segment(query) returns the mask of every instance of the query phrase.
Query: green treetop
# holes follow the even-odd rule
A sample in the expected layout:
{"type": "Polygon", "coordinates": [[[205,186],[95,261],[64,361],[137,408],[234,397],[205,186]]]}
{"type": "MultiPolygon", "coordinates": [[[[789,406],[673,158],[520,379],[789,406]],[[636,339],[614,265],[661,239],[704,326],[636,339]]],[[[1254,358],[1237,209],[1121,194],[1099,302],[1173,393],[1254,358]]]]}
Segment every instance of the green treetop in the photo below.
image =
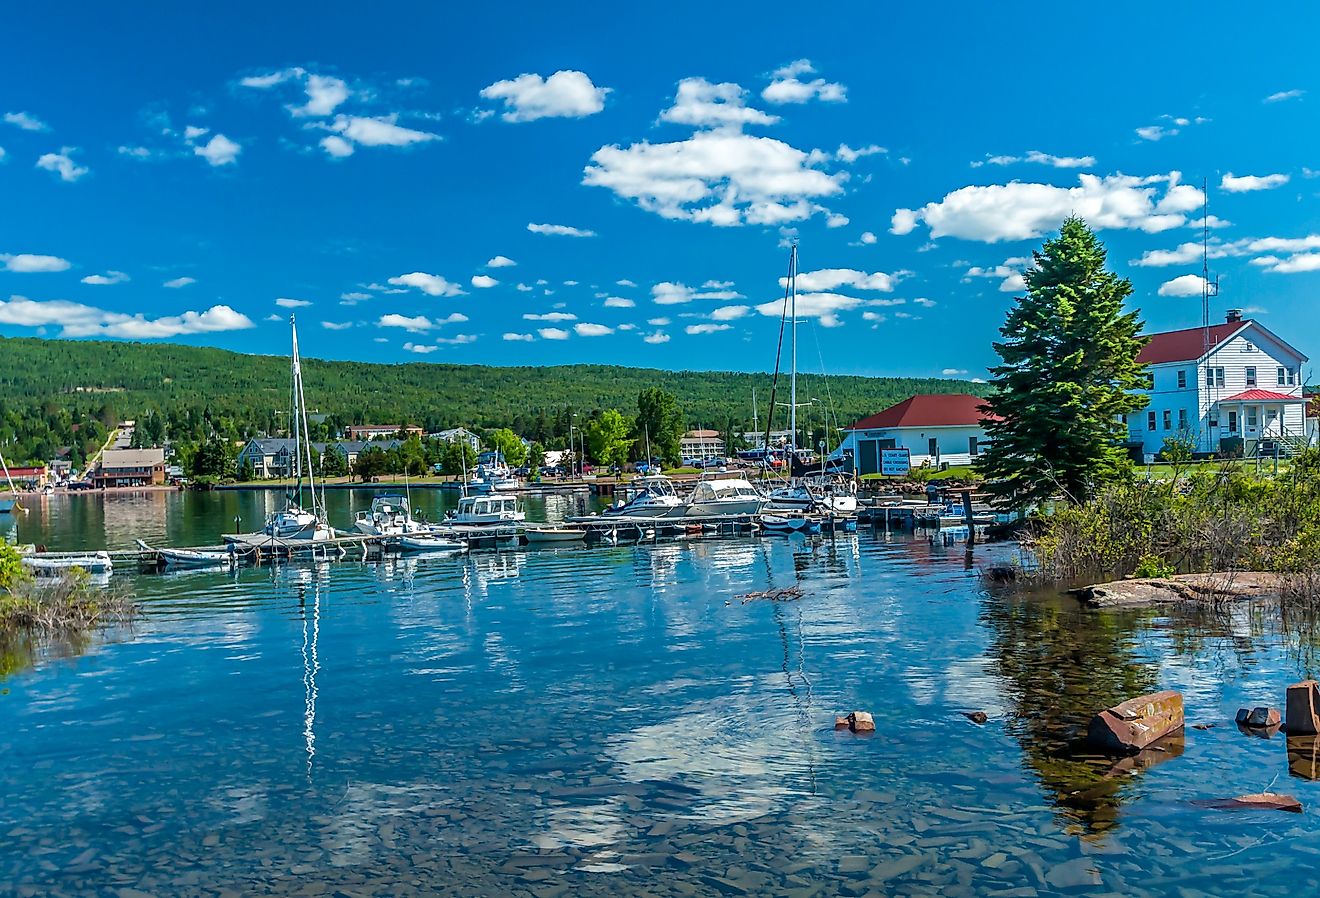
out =
{"type": "Polygon", "coordinates": [[[985,406],[991,416],[984,425],[992,444],[977,461],[989,489],[998,498],[1021,506],[1059,495],[1080,502],[1094,495],[1097,485],[1127,473],[1129,465],[1123,443],[1127,430],[1120,417],[1145,407],[1147,398],[1133,391],[1149,387],[1150,376],[1136,358],[1145,342],[1137,311],[1124,312],[1124,303],[1131,292],[1131,283],[1106,269],[1106,249],[1080,218],[1072,217],[1063,223],[1060,234],[1033,253],[1034,266],[1025,273],[1027,290],[1008,315],[1001,332],[1005,340],[993,344],[1003,363],[992,369],[993,393],[985,406]]]}

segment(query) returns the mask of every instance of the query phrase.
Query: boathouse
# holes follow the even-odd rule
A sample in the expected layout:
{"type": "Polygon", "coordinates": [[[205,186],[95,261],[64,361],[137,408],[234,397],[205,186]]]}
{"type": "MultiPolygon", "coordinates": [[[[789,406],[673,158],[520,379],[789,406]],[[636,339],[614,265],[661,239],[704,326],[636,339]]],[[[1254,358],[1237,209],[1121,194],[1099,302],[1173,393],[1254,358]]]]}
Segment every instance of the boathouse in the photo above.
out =
{"type": "Polygon", "coordinates": [[[1239,310],[1229,310],[1223,323],[1150,335],[1137,360],[1148,365],[1152,380],[1147,408],[1126,416],[1130,447],[1152,459],[1169,439],[1188,440],[1197,454],[1291,455],[1306,444],[1307,436],[1302,370],[1308,357],[1256,321],[1243,318],[1239,310]]]}
{"type": "Polygon", "coordinates": [[[852,457],[852,469],[858,474],[871,474],[880,472],[880,451],[886,449],[908,449],[913,467],[937,467],[943,464],[964,465],[971,463],[989,444],[982,422],[985,416],[981,409],[983,398],[966,394],[918,394],[871,416],[861,419],[843,430],[844,438],[835,456],[852,457]]]}
{"type": "Polygon", "coordinates": [[[93,478],[94,485],[98,488],[121,487],[134,487],[163,484],[165,480],[165,450],[161,448],[141,449],[108,449],[103,452],[93,478]]]}

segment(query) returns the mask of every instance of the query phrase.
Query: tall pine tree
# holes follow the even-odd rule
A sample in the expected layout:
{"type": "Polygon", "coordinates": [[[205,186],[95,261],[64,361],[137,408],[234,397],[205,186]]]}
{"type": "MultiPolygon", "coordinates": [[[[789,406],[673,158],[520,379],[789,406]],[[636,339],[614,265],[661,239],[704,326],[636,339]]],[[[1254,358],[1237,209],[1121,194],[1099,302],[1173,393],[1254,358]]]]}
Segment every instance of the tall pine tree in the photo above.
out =
{"type": "Polygon", "coordinates": [[[1130,468],[1123,443],[1127,430],[1120,416],[1144,409],[1148,399],[1134,391],[1150,386],[1149,373],[1135,360],[1145,342],[1137,310],[1124,313],[1124,302],[1131,293],[1131,282],[1105,269],[1107,251],[1081,218],[1071,217],[1062,224],[1061,233],[1033,254],[1034,267],[1025,273],[1027,290],[1010,312],[1001,332],[1005,340],[993,344],[1003,363],[992,369],[994,390],[985,407],[991,415],[984,425],[992,444],[977,461],[991,494],[1019,506],[1058,496],[1079,502],[1093,496],[1099,484],[1120,476],[1130,468]]]}

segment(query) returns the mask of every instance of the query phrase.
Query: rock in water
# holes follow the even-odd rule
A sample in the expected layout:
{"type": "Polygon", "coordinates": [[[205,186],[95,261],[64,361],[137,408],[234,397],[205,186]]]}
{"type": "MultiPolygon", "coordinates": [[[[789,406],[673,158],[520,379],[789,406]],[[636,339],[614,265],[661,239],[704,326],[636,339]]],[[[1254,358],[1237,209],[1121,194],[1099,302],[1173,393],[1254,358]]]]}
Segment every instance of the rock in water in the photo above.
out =
{"type": "Polygon", "coordinates": [[[988,715],[982,711],[976,711],[974,712],[962,712],[966,718],[979,725],[983,725],[987,723],[988,719],[988,715]]]}
{"type": "Polygon", "coordinates": [[[1304,680],[1288,687],[1286,695],[1286,728],[1289,736],[1311,736],[1320,734],[1320,684],[1313,680],[1304,680]]]}
{"type": "Polygon", "coordinates": [[[1297,813],[1301,813],[1304,807],[1296,798],[1290,795],[1273,793],[1257,793],[1233,798],[1192,801],[1193,806],[1213,809],[1232,810],[1249,810],[1253,809],[1270,810],[1279,810],[1297,813]]]}
{"type": "Polygon", "coordinates": [[[862,711],[854,711],[845,716],[835,716],[835,730],[848,729],[855,733],[864,732],[874,732],[875,726],[872,714],[862,711]]]}
{"type": "Polygon", "coordinates": [[[1166,735],[1182,729],[1184,725],[1184,711],[1182,696],[1174,691],[1163,691],[1134,698],[1101,712],[1093,718],[1088,729],[1087,741],[1095,747],[1117,754],[1131,754],[1137,752],[1166,735]]]}

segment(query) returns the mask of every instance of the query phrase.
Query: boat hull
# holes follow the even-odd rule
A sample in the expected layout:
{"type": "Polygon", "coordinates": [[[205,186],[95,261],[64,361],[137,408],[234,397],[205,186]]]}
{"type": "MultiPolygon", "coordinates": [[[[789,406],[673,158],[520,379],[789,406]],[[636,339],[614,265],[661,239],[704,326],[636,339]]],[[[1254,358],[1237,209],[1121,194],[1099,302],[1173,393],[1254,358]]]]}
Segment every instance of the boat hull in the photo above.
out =
{"type": "Polygon", "coordinates": [[[586,535],[585,531],[572,529],[527,529],[524,534],[530,544],[546,544],[579,542],[584,540],[586,535]]]}
{"type": "Polygon", "coordinates": [[[38,574],[55,575],[77,568],[95,574],[111,573],[113,569],[112,560],[107,552],[97,552],[85,555],[69,556],[58,558],[44,558],[37,556],[24,556],[22,560],[23,564],[38,574]]]}

